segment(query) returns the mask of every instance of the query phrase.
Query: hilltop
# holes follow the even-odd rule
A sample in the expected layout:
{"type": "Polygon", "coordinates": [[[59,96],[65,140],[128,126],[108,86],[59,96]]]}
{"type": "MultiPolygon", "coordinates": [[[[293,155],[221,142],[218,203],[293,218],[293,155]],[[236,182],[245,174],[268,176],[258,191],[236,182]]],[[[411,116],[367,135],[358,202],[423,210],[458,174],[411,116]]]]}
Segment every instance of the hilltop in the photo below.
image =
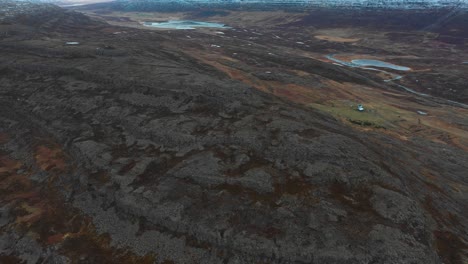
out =
{"type": "Polygon", "coordinates": [[[466,66],[460,62],[468,57],[464,38],[443,42],[448,33],[417,33],[411,29],[385,27],[385,33],[361,25],[343,30],[340,23],[321,25],[309,16],[281,12],[213,13],[207,18],[206,13],[121,13],[105,8],[85,7],[79,12],[48,5],[31,5],[31,12],[18,3],[6,22],[1,24],[0,59],[0,263],[304,263],[463,263],[467,261],[467,189],[466,174],[468,170],[467,99],[462,80],[466,66]],[[175,19],[223,21],[231,27],[222,29],[171,30],[146,27],[143,22],[175,19]],[[408,72],[370,70],[358,67],[348,67],[346,63],[356,59],[380,60],[411,68],[408,72]],[[356,111],[356,104],[364,104],[365,112],[356,111]],[[399,80],[385,81],[397,74],[404,76],[399,80]],[[414,88],[413,94],[399,87],[414,88]]]}

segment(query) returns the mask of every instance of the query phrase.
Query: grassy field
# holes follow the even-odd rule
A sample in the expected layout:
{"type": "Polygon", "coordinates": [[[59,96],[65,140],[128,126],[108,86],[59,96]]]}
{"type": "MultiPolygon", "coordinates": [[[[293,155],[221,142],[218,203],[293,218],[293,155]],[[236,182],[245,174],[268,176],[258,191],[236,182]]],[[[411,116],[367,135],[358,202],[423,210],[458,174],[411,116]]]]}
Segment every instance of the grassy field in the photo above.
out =
{"type": "Polygon", "coordinates": [[[372,105],[364,105],[365,111],[361,112],[357,110],[358,102],[352,102],[345,100],[347,101],[336,101],[328,102],[324,104],[319,104],[313,103],[308,106],[330,114],[338,119],[345,120],[346,122],[365,127],[377,128],[381,128],[385,129],[390,126],[392,126],[391,122],[397,121],[396,117],[397,113],[392,109],[383,109],[387,106],[381,106],[377,107],[372,105]]]}

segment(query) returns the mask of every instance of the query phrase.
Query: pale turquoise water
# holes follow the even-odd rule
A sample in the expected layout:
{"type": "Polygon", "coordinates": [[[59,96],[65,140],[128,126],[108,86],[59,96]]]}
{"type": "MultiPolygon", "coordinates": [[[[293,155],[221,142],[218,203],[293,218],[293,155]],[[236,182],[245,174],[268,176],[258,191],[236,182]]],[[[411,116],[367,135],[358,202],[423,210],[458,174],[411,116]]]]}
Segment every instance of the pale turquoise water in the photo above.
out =
{"type": "Polygon", "coordinates": [[[144,26],[160,28],[169,29],[176,29],[181,30],[186,29],[207,28],[230,28],[225,25],[225,24],[210,22],[195,21],[187,20],[168,20],[170,21],[162,22],[146,22],[143,24],[144,26]]]}
{"type": "Polygon", "coordinates": [[[343,61],[338,59],[334,57],[335,55],[333,54],[332,54],[325,56],[329,59],[339,64],[355,68],[360,68],[368,70],[383,72],[392,76],[392,78],[384,80],[385,82],[389,82],[402,79],[404,77],[403,76],[388,72],[387,71],[376,68],[366,67],[369,66],[374,66],[388,68],[401,70],[406,71],[410,70],[410,68],[396,65],[377,60],[368,60],[364,59],[360,60],[354,60],[350,62],[343,61]]]}
{"type": "Polygon", "coordinates": [[[408,71],[412,69],[410,68],[393,64],[377,60],[365,59],[355,59],[357,60],[353,60],[350,62],[356,65],[365,67],[370,66],[382,68],[387,68],[400,71],[408,71]]]}

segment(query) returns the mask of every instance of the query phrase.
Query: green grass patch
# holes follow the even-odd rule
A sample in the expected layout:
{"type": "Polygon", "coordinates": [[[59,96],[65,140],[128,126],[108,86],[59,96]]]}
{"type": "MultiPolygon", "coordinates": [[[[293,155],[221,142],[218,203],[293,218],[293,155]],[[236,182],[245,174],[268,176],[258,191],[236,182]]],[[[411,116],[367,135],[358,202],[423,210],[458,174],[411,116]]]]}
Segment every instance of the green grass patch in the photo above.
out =
{"type": "Polygon", "coordinates": [[[365,127],[381,128],[385,129],[386,120],[373,109],[368,109],[364,106],[366,109],[365,111],[361,112],[357,110],[357,103],[352,104],[348,102],[331,102],[327,104],[317,104],[315,103],[308,105],[314,108],[319,110],[330,114],[336,118],[346,120],[351,123],[357,125],[365,127]]]}

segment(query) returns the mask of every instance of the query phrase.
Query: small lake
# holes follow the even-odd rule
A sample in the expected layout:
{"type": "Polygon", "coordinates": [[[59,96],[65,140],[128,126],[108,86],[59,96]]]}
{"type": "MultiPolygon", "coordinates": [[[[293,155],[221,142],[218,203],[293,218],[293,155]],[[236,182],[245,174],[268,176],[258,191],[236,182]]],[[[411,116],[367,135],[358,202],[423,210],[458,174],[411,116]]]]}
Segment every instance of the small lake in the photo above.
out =
{"type": "Polygon", "coordinates": [[[354,68],[358,68],[375,71],[382,72],[388,74],[392,76],[392,78],[383,81],[388,82],[402,79],[403,76],[388,72],[378,68],[388,68],[401,71],[408,71],[412,69],[408,67],[400,66],[385,62],[377,60],[365,59],[357,59],[350,62],[340,60],[336,58],[334,54],[330,54],[325,57],[329,59],[336,63],[336,64],[343,65],[354,68]],[[369,66],[373,66],[377,68],[367,67],[369,66]]]}
{"type": "Polygon", "coordinates": [[[386,68],[401,71],[407,71],[411,70],[411,68],[397,65],[381,61],[377,60],[365,59],[355,59],[357,60],[352,60],[351,63],[360,66],[365,67],[370,66],[382,68],[386,68]]]}
{"type": "Polygon", "coordinates": [[[230,28],[225,25],[225,24],[210,22],[195,21],[189,20],[168,20],[170,21],[162,22],[146,22],[143,24],[144,26],[160,28],[167,29],[190,30],[198,28],[230,28]]]}

